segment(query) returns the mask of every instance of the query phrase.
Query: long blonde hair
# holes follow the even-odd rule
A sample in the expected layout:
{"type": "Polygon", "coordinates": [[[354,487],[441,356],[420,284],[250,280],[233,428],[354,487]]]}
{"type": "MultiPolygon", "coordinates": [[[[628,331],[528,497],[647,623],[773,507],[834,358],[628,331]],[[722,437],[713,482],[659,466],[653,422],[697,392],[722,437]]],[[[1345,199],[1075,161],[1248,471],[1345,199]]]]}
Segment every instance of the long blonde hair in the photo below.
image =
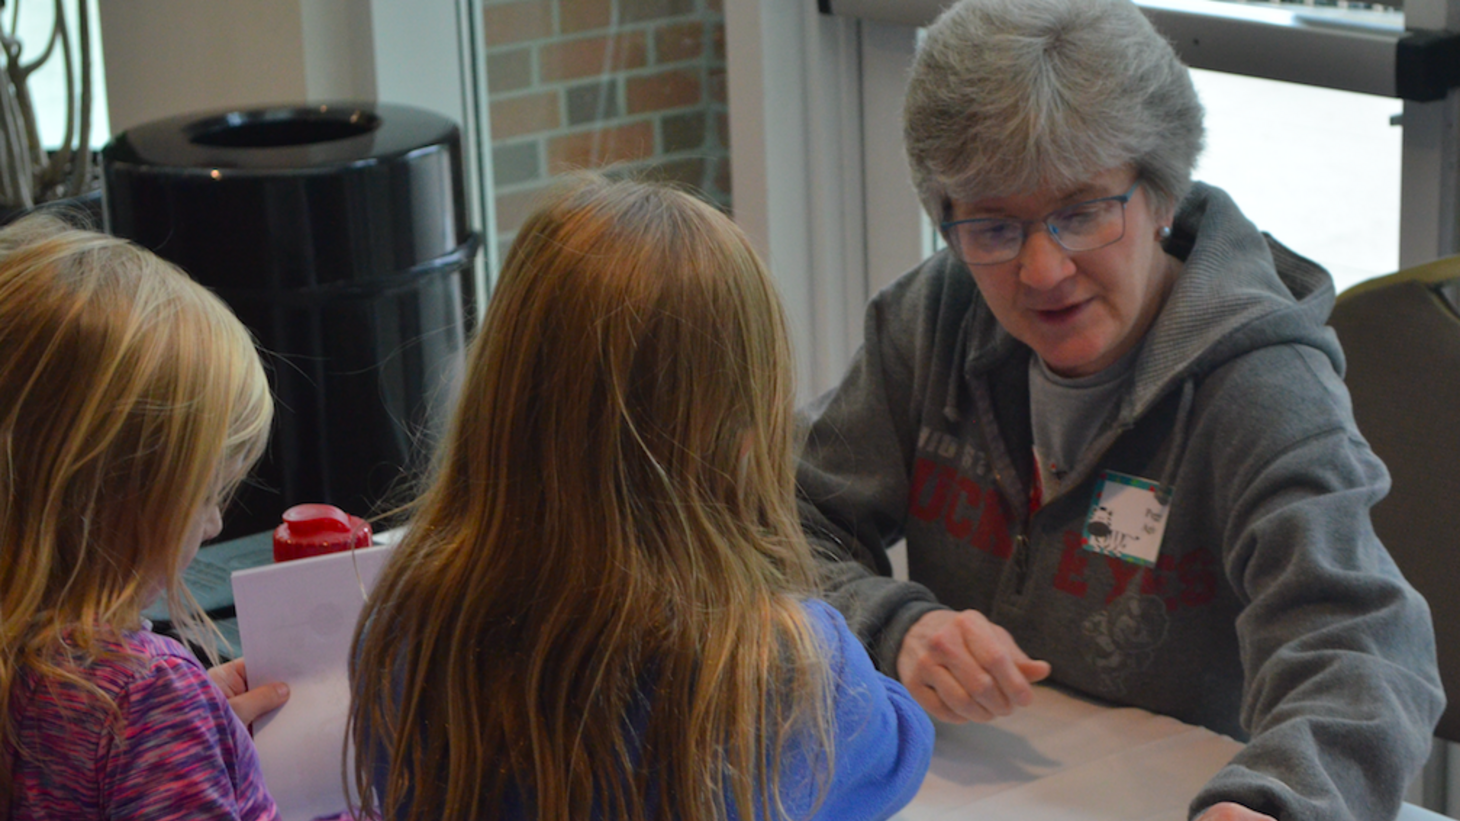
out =
{"type": "Polygon", "coordinates": [[[684,193],[651,184],[580,175],[527,220],[509,254],[479,335],[473,342],[462,395],[432,479],[365,608],[352,657],[354,780],[367,809],[393,819],[492,818],[515,802],[529,819],[722,818],[728,791],[741,816],[781,817],[778,769],[788,740],[798,734],[829,770],[825,661],[798,599],[813,588],[813,564],[794,511],[793,385],[785,320],[772,283],[744,236],[724,215],[684,193]]]}
{"type": "MultiPolygon", "coordinates": [[[[183,543],[197,513],[213,493],[225,497],[259,456],[266,442],[272,411],[267,381],[250,335],[220,299],[148,251],[116,238],[77,229],[56,217],[34,214],[0,231],[0,742],[12,742],[9,707],[12,687],[22,669],[74,682],[106,702],[105,696],[78,675],[78,665],[107,652],[101,641],[138,627],[152,595],[165,588],[171,612],[185,635],[211,650],[210,623],[180,582],[183,543]]],[[[0,755],[0,807],[9,806],[11,774],[9,755],[0,755]]]]}

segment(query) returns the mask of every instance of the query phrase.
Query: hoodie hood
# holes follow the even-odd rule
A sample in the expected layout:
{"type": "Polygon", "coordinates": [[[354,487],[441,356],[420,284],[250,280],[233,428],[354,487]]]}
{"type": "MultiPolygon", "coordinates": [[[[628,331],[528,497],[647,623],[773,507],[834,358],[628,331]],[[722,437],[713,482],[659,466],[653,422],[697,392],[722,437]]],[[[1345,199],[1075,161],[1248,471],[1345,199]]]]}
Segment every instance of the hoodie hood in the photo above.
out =
{"type": "Polygon", "coordinates": [[[1126,411],[1136,417],[1181,379],[1204,374],[1251,350],[1278,344],[1299,343],[1319,349],[1327,355],[1341,375],[1344,361],[1335,333],[1325,324],[1333,306],[1335,294],[1331,277],[1321,266],[1295,253],[1255,228],[1224,191],[1198,182],[1178,210],[1167,250],[1185,261],[1183,269],[1147,337],[1136,366],[1135,385],[1126,411]]]}

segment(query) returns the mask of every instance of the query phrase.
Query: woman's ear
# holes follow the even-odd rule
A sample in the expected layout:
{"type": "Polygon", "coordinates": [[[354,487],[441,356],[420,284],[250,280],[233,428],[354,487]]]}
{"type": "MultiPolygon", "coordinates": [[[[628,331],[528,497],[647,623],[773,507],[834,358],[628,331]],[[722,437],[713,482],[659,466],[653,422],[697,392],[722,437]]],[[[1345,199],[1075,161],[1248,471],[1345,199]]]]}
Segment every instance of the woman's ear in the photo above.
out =
{"type": "Polygon", "coordinates": [[[1171,236],[1175,215],[1175,205],[1158,204],[1151,200],[1147,200],[1150,204],[1150,212],[1152,221],[1156,227],[1154,239],[1158,242],[1163,242],[1171,236]]]}

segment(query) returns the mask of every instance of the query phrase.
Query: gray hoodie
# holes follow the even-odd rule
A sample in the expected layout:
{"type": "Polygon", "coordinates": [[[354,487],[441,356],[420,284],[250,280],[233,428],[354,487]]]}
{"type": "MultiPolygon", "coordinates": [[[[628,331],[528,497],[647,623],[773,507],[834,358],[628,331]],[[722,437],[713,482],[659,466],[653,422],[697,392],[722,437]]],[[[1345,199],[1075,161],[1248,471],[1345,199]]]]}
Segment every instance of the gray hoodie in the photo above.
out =
{"type": "Polygon", "coordinates": [[[1166,249],[1186,263],[1136,360],[1130,389],[1110,412],[1057,494],[1030,515],[1029,349],[1002,331],[965,268],[945,251],[932,257],[875,297],[867,310],[865,343],[841,384],[807,408],[808,438],[799,473],[803,520],[811,540],[826,552],[828,594],[884,671],[895,673],[897,652],[909,626],[933,608],[977,609],[1007,629],[1030,656],[1053,663],[1052,681],[1112,702],[1138,706],[1248,740],[1248,746],[1193,799],[1192,814],[1229,799],[1281,819],[1393,819],[1405,788],[1424,761],[1443,702],[1427,605],[1405,581],[1372,531],[1368,509],[1389,490],[1388,474],[1356,429],[1342,377],[1343,355],[1326,320],[1335,296],[1328,273],[1258,232],[1222,191],[1199,184],[1182,204],[1166,249]],[[1087,549],[1102,533],[1096,490],[1109,472],[1156,481],[1171,492],[1158,556],[1147,566],[1087,549]],[[905,536],[912,583],[891,580],[886,548],[905,536]]]}

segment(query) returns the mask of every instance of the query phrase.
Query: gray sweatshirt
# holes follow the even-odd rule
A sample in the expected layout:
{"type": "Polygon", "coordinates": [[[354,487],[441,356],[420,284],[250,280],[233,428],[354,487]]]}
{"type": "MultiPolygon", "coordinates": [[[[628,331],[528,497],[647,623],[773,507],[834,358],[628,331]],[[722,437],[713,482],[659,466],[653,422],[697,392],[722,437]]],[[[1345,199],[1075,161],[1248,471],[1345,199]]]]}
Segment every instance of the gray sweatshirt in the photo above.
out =
{"type": "Polygon", "coordinates": [[[894,673],[903,635],[918,618],[935,608],[976,609],[1007,629],[1030,657],[1052,662],[1052,681],[1115,703],[1140,706],[1250,742],[1194,799],[1192,815],[1219,801],[1234,801],[1282,819],[1387,819],[1396,816],[1405,787],[1423,763],[1443,704],[1428,606],[1403,578],[1372,530],[1368,511],[1389,489],[1388,473],[1356,429],[1342,375],[1343,355],[1326,321],[1335,295],[1328,273],[1258,232],[1222,191],[1198,184],[1179,210],[1167,250],[1186,264],[1134,363],[1134,376],[1055,495],[1030,515],[1029,349],[1001,330],[962,264],[942,251],[878,294],[867,309],[865,342],[841,384],[806,409],[808,434],[799,474],[804,525],[824,553],[828,594],[885,672],[894,673]],[[1101,553],[1112,522],[1096,495],[1114,474],[1148,480],[1170,493],[1157,555],[1144,564],[1101,553]],[[885,548],[906,537],[910,583],[892,580],[885,548]]]}

